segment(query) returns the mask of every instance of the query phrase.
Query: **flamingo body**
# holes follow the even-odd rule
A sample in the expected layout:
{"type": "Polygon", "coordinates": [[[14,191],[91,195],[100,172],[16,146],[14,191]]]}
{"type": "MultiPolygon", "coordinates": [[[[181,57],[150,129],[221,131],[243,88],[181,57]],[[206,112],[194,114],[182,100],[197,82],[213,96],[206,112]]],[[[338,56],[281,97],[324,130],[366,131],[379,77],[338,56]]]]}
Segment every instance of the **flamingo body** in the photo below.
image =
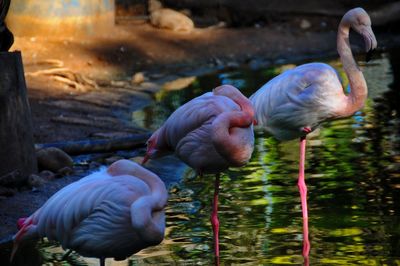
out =
{"type": "MultiPolygon", "coordinates": [[[[150,158],[156,158],[169,153],[173,153],[184,162],[199,172],[216,173],[225,170],[231,166],[242,166],[250,159],[254,146],[254,135],[252,125],[252,115],[249,116],[249,121],[242,126],[228,127],[229,133],[236,146],[232,148],[230,154],[222,153],[217,142],[213,141],[216,124],[229,114],[236,115],[240,115],[241,110],[241,106],[229,97],[209,92],[195,98],[178,108],[152,136],[148,142],[148,154],[150,158]]],[[[231,140],[226,139],[227,142],[231,140]]]]}
{"type": "Polygon", "coordinates": [[[351,27],[364,38],[366,50],[370,51],[376,48],[377,44],[368,14],[361,8],[353,8],[343,16],[338,28],[337,47],[344,70],[349,80],[351,91],[349,95],[345,94],[339,78],[335,70],[327,64],[319,63],[312,63],[301,65],[285,72],[271,80],[250,97],[255,110],[255,114],[258,124],[274,135],[277,139],[286,140],[302,137],[317,127],[323,121],[350,116],[363,107],[367,96],[367,86],[364,76],[354,60],[349,42],[349,31],[351,27]]]}
{"type": "Polygon", "coordinates": [[[200,174],[207,172],[216,174],[211,220],[214,234],[214,246],[216,265],[219,265],[219,223],[217,215],[218,209],[219,173],[231,166],[241,166],[250,160],[254,147],[254,136],[253,129],[254,111],[249,100],[234,87],[229,85],[223,85],[210,92],[195,98],[178,108],[166,121],[149,139],[147,143],[147,151],[143,160],[143,164],[150,158],[156,158],[169,153],[173,153],[200,174]]]}
{"type": "Polygon", "coordinates": [[[280,75],[274,78],[264,85],[255,93],[250,98],[255,110],[255,115],[257,123],[280,140],[288,140],[298,138],[307,134],[302,130],[307,127],[314,131],[322,122],[336,117],[345,102],[345,97],[341,83],[336,71],[329,65],[322,63],[308,63],[286,71],[280,75]]]}
{"type": "Polygon", "coordinates": [[[345,94],[339,78],[334,69],[328,65],[320,63],[305,64],[285,72],[268,82],[255,93],[250,98],[255,110],[255,115],[259,125],[281,140],[288,140],[300,137],[300,152],[298,185],[301,199],[303,222],[303,255],[307,266],[309,253],[308,226],[307,190],[304,171],[306,142],[306,135],[317,128],[323,121],[351,116],[363,107],[368,94],[366,81],[361,71],[353,57],[349,41],[350,27],[364,38],[366,51],[371,52],[378,45],[371,27],[371,21],[367,13],[361,8],[354,8],[345,13],[339,25],[337,39],[337,48],[345,72],[349,80],[351,90],[349,94],[345,94]]]}
{"type": "Polygon", "coordinates": [[[51,240],[59,241],[64,249],[72,249],[84,256],[102,258],[112,257],[118,259],[124,259],[144,248],[160,243],[164,237],[165,223],[164,209],[167,199],[167,192],[163,183],[155,174],[128,160],[120,160],[111,165],[108,169],[103,169],[65,187],[52,196],[44,205],[29,217],[22,221],[22,228],[14,237],[15,245],[18,245],[21,241],[46,237],[51,240]]]}

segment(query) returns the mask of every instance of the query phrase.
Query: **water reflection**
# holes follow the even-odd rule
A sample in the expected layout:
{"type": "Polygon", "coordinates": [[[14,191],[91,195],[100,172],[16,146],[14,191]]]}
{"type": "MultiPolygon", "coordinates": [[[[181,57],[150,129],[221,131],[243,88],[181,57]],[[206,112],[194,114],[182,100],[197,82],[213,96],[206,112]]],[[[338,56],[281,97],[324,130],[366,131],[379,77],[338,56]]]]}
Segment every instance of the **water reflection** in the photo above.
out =
{"type": "MultiPolygon", "coordinates": [[[[310,136],[306,158],[306,181],[308,186],[309,228],[311,245],[310,265],[391,265],[400,264],[400,143],[400,103],[400,52],[394,51],[380,57],[363,68],[371,93],[365,108],[350,118],[324,124],[322,128],[310,136]]],[[[251,161],[246,167],[230,170],[222,174],[219,211],[221,260],[223,265],[248,265],[303,264],[302,251],[302,219],[300,201],[297,186],[298,141],[280,143],[263,132],[256,132],[256,147],[251,161]]],[[[167,210],[167,231],[166,238],[162,245],[144,250],[128,260],[118,263],[107,260],[114,265],[212,265],[213,261],[211,225],[209,219],[213,189],[213,176],[197,177],[189,168],[179,168],[184,181],[170,188],[170,198],[167,210]]],[[[261,71],[242,70],[225,73],[217,73],[197,78],[187,89],[157,94],[157,103],[134,115],[143,125],[153,129],[158,127],[172,111],[185,102],[222,83],[232,83],[239,87],[247,96],[268,80],[279,73],[280,69],[272,68],[261,71]]],[[[37,245],[45,262],[54,262],[63,253],[50,243],[44,242],[37,245]]],[[[64,261],[59,264],[91,264],[95,262],[75,255],[71,261],[64,261]]],[[[332,65],[339,66],[337,61],[331,61],[332,65]]]]}

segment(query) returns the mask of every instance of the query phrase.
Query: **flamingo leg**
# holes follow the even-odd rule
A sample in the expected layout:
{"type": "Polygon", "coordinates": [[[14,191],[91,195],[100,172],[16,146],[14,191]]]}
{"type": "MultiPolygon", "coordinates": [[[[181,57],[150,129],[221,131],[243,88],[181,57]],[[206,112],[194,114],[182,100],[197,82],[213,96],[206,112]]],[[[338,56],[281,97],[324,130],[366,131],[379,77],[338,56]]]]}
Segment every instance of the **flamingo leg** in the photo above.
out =
{"type": "Polygon", "coordinates": [[[304,266],[309,266],[309,256],[310,246],[308,228],[308,219],[303,219],[303,250],[304,266]]]}
{"type": "Polygon", "coordinates": [[[298,186],[300,193],[301,200],[302,212],[303,219],[308,219],[307,200],[307,188],[305,182],[304,168],[305,162],[305,157],[306,141],[306,137],[301,137],[300,142],[300,154],[299,169],[298,186]]]}
{"type": "Polygon", "coordinates": [[[216,174],[215,183],[214,197],[212,206],[213,208],[211,216],[211,221],[213,230],[214,240],[215,261],[215,265],[219,265],[219,230],[218,209],[218,197],[219,191],[220,177],[220,173],[216,174]]]}
{"type": "Polygon", "coordinates": [[[305,182],[305,177],[304,173],[306,143],[306,138],[305,136],[300,138],[300,154],[299,169],[298,186],[300,193],[302,210],[303,222],[303,256],[305,260],[305,265],[309,265],[308,258],[310,249],[310,245],[308,235],[308,221],[307,198],[307,188],[305,182]]]}

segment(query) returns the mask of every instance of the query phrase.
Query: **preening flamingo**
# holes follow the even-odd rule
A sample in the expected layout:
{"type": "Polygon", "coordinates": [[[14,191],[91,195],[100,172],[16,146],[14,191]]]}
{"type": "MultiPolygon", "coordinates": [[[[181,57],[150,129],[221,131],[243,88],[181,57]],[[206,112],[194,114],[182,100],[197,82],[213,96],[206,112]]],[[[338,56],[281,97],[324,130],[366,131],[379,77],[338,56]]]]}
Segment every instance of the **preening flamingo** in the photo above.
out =
{"type": "Polygon", "coordinates": [[[242,166],[250,159],[254,146],[254,137],[253,128],[254,110],[249,100],[235,87],[228,85],[224,85],[214,89],[213,92],[209,92],[193,99],[175,110],[162,126],[147,140],[147,151],[143,163],[150,158],[156,158],[173,152],[177,157],[196,170],[198,174],[207,173],[216,173],[215,188],[211,221],[213,227],[215,255],[218,264],[219,252],[219,244],[218,239],[219,223],[217,215],[217,205],[219,189],[219,173],[231,166],[242,166]]]}
{"type": "MultiPolygon", "coordinates": [[[[285,72],[271,80],[250,97],[255,110],[255,115],[259,125],[272,134],[279,140],[287,140],[300,138],[300,156],[298,186],[300,191],[303,217],[305,224],[304,231],[308,232],[307,191],[304,178],[304,170],[306,135],[314,130],[324,121],[347,117],[352,115],[357,111],[362,108],[367,97],[367,85],[363,75],[353,57],[349,41],[349,32],[350,28],[364,37],[365,44],[367,53],[376,48],[377,42],[371,27],[371,21],[365,10],[361,8],[355,8],[347,12],[343,17],[338,27],[337,48],[345,72],[349,80],[351,90],[349,94],[345,94],[339,78],[335,70],[327,64],[319,63],[305,64],[285,72]]],[[[308,250],[302,252],[308,256],[308,250]]]]}
{"type": "Polygon", "coordinates": [[[118,260],[124,259],[144,248],[158,244],[163,240],[165,227],[165,219],[164,208],[167,202],[168,195],[164,184],[158,176],[130,160],[119,160],[111,165],[106,169],[101,170],[79,180],[65,187],[52,196],[44,205],[30,216],[19,220],[20,230],[14,237],[14,246],[11,258],[13,257],[19,244],[24,241],[46,237],[51,240],[59,241],[64,249],[73,249],[83,256],[99,258],[103,266],[105,262],[105,258],[112,257],[118,260]]]}

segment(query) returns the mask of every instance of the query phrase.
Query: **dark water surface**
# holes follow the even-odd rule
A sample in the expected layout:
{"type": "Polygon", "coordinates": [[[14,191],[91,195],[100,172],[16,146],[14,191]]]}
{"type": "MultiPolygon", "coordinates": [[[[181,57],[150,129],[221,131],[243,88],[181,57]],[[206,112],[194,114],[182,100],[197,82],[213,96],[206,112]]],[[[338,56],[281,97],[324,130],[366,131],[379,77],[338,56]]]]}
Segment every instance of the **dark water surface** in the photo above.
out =
{"type": "MultiPolygon", "coordinates": [[[[400,265],[400,63],[400,52],[384,53],[362,68],[369,87],[369,98],[365,108],[348,119],[326,123],[317,131],[308,137],[306,161],[306,182],[308,186],[309,228],[311,246],[310,265],[400,265]]],[[[298,157],[298,141],[279,142],[267,134],[257,130],[256,135],[255,151],[249,164],[242,168],[229,170],[222,175],[220,198],[220,244],[222,265],[274,265],[285,264],[302,265],[302,224],[300,200],[297,185],[298,157]]],[[[161,245],[144,250],[125,261],[117,262],[107,259],[107,265],[213,265],[211,226],[209,220],[213,190],[213,176],[194,177],[194,172],[188,168],[178,170],[184,181],[171,187],[169,204],[167,208],[167,227],[165,240],[161,245]]],[[[157,93],[157,103],[131,115],[140,125],[155,129],[180,105],[222,83],[232,84],[240,88],[245,95],[249,96],[263,84],[290,65],[258,70],[243,69],[221,72],[199,77],[186,89],[157,93]]],[[[98,260],[79,257],[75,253],[66,261],[61,261],[62,249],[45,241],[36,245],[46,265],[66,265],[70,263],[82,265],[96,265],[98,260]]],[[[335,67],[344,78],[338,60],[326,61],[335,67]]]]}

